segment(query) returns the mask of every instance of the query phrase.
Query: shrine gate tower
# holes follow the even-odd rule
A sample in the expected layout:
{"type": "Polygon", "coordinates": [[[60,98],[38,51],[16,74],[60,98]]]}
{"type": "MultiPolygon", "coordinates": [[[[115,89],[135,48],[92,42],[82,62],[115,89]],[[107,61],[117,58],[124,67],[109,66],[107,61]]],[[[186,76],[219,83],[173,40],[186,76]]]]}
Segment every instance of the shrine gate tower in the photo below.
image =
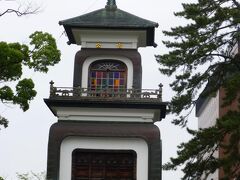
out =
{"type": "Polygon", "coordinates": [[[51,81],[50,90],[50,97],[44,100],[47,105],[53,113],[58,118],[58,122],[52,125],[49,136],[47,171],[47,180],[161,180],[161,141],[159,128],[153,124],[165,117],[166,109],[166,103],[162,101],[162,86],[155,90],[142,89],[142,73],[141,56],[138,51],[138,47],[156,46],[154,39],[155,28],[159,26],[157,23],[144,19],[118,9],[115,0],[108,0],[106,7],[93,12],[59,22],[64,28],[69,40],[69,44],[76,44],[81,46],[81,50],[76,53],[74,68],[73,87],[69,88],[58,88],[51,81]]]}

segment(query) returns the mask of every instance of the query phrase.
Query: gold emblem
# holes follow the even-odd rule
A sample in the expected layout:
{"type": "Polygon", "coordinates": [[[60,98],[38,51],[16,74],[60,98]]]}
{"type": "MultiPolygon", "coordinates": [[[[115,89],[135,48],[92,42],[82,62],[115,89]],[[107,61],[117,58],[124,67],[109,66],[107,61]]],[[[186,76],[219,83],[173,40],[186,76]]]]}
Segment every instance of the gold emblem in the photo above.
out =
{"type": "Polygon", "coordinates": [[[101,48],[102,46],[100,42],[96,43],[96,48],[101,48]]]}
{"type": "Polygon", "coordinates": [[[120,49],[123,48],[123,44],[120,42],[116,44],[116,47],[120,49]]]}

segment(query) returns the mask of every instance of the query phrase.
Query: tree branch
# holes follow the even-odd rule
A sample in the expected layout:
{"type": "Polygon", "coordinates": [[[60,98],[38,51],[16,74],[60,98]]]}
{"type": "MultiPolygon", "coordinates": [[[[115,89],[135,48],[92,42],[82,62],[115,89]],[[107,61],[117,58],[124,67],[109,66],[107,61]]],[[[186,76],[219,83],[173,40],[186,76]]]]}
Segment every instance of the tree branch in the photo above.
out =
{"type": "Polygon", "coordinates": [[[235,5],[240,9],[240,3],[238,2],[236,1],[238,0],[232,0],[232,1],[234,4],[235,5]]]}
{"type": "Polygon", "coordinates": [[[18,16],[20,16],[18,17],[31,14],[35,14],[39,12],[40,10],[40,8],[38,7],[34,9],[33,10],[30,3],[29,5],[27,5],[25,9],[21,11],[21,6],[18,7],[18,9],[12,9],[10,8],[1,13],[0,12],[0,17],[6,14],[10,13],[14,13],[18,16]]]}

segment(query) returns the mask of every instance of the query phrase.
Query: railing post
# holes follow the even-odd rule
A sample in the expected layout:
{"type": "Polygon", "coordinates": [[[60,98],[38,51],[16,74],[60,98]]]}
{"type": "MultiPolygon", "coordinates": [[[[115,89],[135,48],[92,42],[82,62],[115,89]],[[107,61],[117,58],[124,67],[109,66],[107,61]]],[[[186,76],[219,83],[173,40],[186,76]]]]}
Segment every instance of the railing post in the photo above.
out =
{"type": "Polygon", "coordinates": [[[56,94],[56,90],[53,85],[54,85],[54,82],[51,80],[49,84],[50,84],[50,98],[56,95],[55,92],[56,94]]]}
{"type": "Polygon", "coordinates": [[[79,97],[82,96],[81,89],[81,87],[79,86],[75,87],[73,87],[73,96],[79,97]]]}
{"type": "Polygon", "coordinates": [[[159,85],[159,91],[158,98],[161,102],[162,100],[162,88],[163,86],[161,82],[159,85]]]}

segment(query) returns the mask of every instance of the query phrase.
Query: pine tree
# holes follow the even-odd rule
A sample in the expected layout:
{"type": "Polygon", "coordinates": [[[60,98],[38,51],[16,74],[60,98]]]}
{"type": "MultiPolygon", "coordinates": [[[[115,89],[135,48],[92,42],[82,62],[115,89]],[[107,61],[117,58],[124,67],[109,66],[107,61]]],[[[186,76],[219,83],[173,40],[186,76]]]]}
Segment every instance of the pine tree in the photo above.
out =
{"type": "MultiPolygon", "coordinates": [[[[200,96],[204,97],[213,95],[220,88],[224,88],[226,95],[223,106],[227,106],[236,100],[240,103],[240,54],[233,55],[232,50],[237,41],[240,41],[240,2],[237,0],[200,0],[196,3],[183,4],[183,11],[175,13],[175,16],[183,18],[189,22],[187,25],[175,27],[168,31],[162,32],[171,39],[163,42],[170,51],[166,54],[155,56],[160,65],[160,71],[167,76],[175,76],[175,80],[170,85],[173,90],[177,93],[172,99],[170,105],[171,112],[177,116],[173,123],[182,126],[186,126],[188,121],[188,116],[195,106],[201,90],[207,85],[204,92],[200,96]]],[[[185,176],[181,179],[200,179],[200,177],[206,177],[221,167],[225,173],[224,179],[229,179],[233,178],[240,179],[240,105],[238,110],[230,111],[223,117],[218,120],[215,126],[197,131],[187,130],[193,137],[189,142],[180,144],[176,158],[171,158],[170,162],[164,165],[165,170],[176,169],[179,165],[184,165],[183,171],[185,176]],[[212,154],[220,148],[225,149],[225,154],[224,158],[217,158],[212,154]],[[223,141],[226,136],[229,138],[228,143],[224,145],[223,141]]]]}

